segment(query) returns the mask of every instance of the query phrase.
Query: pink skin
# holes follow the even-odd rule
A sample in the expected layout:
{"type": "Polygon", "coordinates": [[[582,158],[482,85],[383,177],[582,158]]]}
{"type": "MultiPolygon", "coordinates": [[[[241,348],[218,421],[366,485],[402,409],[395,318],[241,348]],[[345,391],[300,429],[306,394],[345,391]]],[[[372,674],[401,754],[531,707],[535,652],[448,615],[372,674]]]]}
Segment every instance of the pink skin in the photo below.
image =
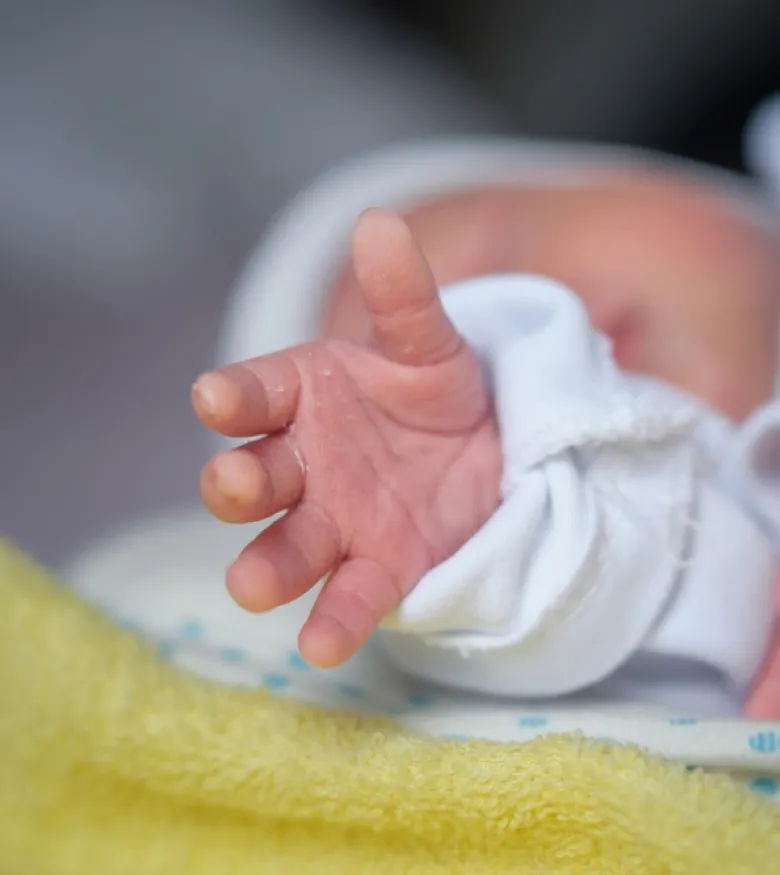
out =
{"type": "MultiPolygon", "coordinates": [[[[333,666],[351,656],[429,568],[451,554],[489,517],[499,501],[500,455],[495,425],[475,361],[442,312],[436,285],[488,272],[523,271],[551,275],[579,290],[595,324],[612,338],[622,367],[653,374],[701,396],[737,420],[746,415],[771,394],[775,353],[779,267],[776,244],[734,216],[715,195],[668,178],[613,178],[579,190],[502,190],[467,192],[414,208],[403,221],[375,210],[360,218],[353,237],[352,257],[335,290],[323,341],[202,375],[193,388],[193,404],[203,423],[224,435],[249,438],[269,432],[271,437],[216,456],[204,469],[200,486],[204,501],[218,518],[231,522],[255,521],[291,507],[291,512],[247,547],[228,572],[228,589],[248,610],[265,611],[296,598],[333,570],[300,635],[301,653],[312,665],[333,666]]],[[[780,640],[768,657],[747,708],[749,716],[780,718],[780,640]]]]}
{"type": "Polygon", "coordinates": [[[353,238],[353,263],[371,320],[374,341],[370,347],[340,340],[314,343],[242,363],[202,377],[194,388],[194,405],[204,423],[226,435],[244,437],[270,432],[270,437],[222,454],[206,466],[202,478],[203,500],[220,519],[232,522],[258,520],[292,507],[289,514],[258,535],[228,571],[227,586],[235,600],[250,611],[265,611],[300,597],[328,572],[332,572],[299,636],[302,656],[319,667],[335,666],[350,657],[427,571],[453,553],[488,519],[499,503],[501,456],[497,430],[478,360],[447,319],[427,263],[401,218],[373,210],[359,220],[353,238]]]}

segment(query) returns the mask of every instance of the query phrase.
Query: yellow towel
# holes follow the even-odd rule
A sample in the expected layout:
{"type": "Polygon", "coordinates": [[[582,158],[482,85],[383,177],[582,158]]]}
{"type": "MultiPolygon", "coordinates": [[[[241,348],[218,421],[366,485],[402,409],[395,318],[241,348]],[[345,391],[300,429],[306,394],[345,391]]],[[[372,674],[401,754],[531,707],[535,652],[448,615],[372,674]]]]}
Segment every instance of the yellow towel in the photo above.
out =
{"type": "Polygon", "coordinates": [[[689,771],[628,748],[611,748],[572,737],[551,737],[523,745],[431,741],[400,730],[389,721],[359,718],[274,698],[266,692],[228,689],[177,672],[132,634],[120,631],[11,547],[0,543],[0,874],[5,875],[252,875],[470,873],[599,873],[744,873],[770,875],[780,874],[780,806],[721,777],[689,771]]]}

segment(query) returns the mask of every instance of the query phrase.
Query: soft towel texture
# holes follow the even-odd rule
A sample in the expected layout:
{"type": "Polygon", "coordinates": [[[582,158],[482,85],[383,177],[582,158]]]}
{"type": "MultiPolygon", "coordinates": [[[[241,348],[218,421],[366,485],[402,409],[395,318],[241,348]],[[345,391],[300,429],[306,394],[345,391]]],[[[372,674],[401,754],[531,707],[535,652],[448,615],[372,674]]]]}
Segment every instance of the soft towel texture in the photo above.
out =
{"type": "Polygon", "coordinates": [[[551,737],[523,745],[432,741],[396,728],[391,722],[323,711],[255,691],[230,689],[175,672],[134,635],[119,630],[11,547],[0,544],[0,871],[5,875],[147,875],[284,872],[307,873],[544,873],[777,873],[780,856],[780,807],[726,779],[653,759],[632,748],[613,748],[572,737],[551,737]]]}

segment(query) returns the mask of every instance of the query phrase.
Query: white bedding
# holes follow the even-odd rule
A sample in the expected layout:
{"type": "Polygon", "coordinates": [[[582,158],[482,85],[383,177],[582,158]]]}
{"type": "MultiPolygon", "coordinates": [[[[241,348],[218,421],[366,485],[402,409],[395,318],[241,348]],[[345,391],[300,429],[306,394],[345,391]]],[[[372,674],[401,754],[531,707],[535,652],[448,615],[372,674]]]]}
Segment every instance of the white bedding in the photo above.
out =
{"type": "Polygon", "coordinates": [[[341,668],[329,671],[312,670],[302,662],[295,647],[296,635],[313,596],[263,616],[247,615],[231,601],[223,585],[224,568],[252,534],[246,527],[223,526],[201,511],[183,511],[168,517],[149,520],[97,544],[65,572],[77,591],[122,624],[149,638],[163,656],[182,669],[217,682],[270,689],[277,693],[329,707],[385,713],[416,730],[438,736],[475,736],[500,741],[521,741],[550,732],[579,731],[591,737],[639,745],[690,765],[729,771],[763,793],[780,798],[780,725],[736,721],[735,704],[723,695],[716,678],[699,675],[681,679],[671,699],[666,680],[662,705],[653,701],[652,683],[643,685],[649,695],[641,702],[624,696],[636,688],[636,673],[651,674],[652,667],[634,667],[586,695],[541,703],[472,696],[413,682],[396,672],[376,645],[368,647],[341,668]]]}

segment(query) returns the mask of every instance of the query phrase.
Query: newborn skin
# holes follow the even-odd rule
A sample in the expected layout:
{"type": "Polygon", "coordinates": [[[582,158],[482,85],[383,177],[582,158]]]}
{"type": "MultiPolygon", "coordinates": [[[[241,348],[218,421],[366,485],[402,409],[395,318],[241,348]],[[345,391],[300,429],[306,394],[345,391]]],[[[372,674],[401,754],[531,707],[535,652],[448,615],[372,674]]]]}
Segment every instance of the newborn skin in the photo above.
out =
{"type": "MultiPolygon", "coordinates": [[[[620,366],[654,375],[702,397],[734,419],[741,419],[772,394],[777,320],[776,286],[780,273],[775,242],[734,214],[716,195],[670,179],[613,179],[576,190],[514,190],[470,192],[416,208],[405,219],[373,210],[360,218],[353,235],[352,256],[338,284],[321,341],[202,375],[193,388],[193,406],[206,426],[231,437],[270,436],[216,456],[203,470],[200,491],[214,515],[228,522],[250,522],[291,509],[244,550],[227,574],[232,597],[249,610],[265,611],[297,598],[332,571],[300,635],[301,653],[312,664],[331,667],[350,657],[429,569],[454,553],[485,522],[498,505],[501,458],[497,430],[478,364],[447,318],[439,302],[438,286],[466,277],[499,272],[541,273],[559,279],[580,293],[595,325],[611,339],[620,366]]],[[[756,717],[780,716],[777,682],[780,658],[770,653],[748,710],[756,717]]]]}
{"type": "MultiPolygon", "coordinates": [[[[465,278],[496,273],[540,274],[558,280],[581,296],[595,327],[613,340],[615,358],[623,369],[652,375],[704,399],[733,419],[741,420],[772,395],[775,371],[780,277],[780,246],[774,237],[741,218],[721,194],[669,175],[605,177],[581,188],[481,190],[457,194],[418,206],[404,215],[440,287],[465,278]]],[[[366,315],[352,270],[347,262],[327,315],[325,334],[365,341],[368,336],[366,315]]]]}
{"type": "Polygon", "coordinates": [[[395,215],[371,211],[359,220],[353,238],[353,267],[372,326],[371,347],[343,340],[326,340],[232,366],[200,378],[193,389],[194,405],[203,422],[223,434],[244,438],[267,433],[270,437],[221,454],[204,468],[201,487],[206,504],[218,518],[236,523],[259,519],[292,508],[245,549],[228,572],[227,587],[238,603],[252,611],[265,611],[295,599],[332,571],[300,635],[301,654],[312,663],[327,668],[348,659],[427,571],[450,556],[477,531],[499,505],[502,460],[497,429],[479,361],[445,316],[434,279],[407,226],[395,215]]]}

